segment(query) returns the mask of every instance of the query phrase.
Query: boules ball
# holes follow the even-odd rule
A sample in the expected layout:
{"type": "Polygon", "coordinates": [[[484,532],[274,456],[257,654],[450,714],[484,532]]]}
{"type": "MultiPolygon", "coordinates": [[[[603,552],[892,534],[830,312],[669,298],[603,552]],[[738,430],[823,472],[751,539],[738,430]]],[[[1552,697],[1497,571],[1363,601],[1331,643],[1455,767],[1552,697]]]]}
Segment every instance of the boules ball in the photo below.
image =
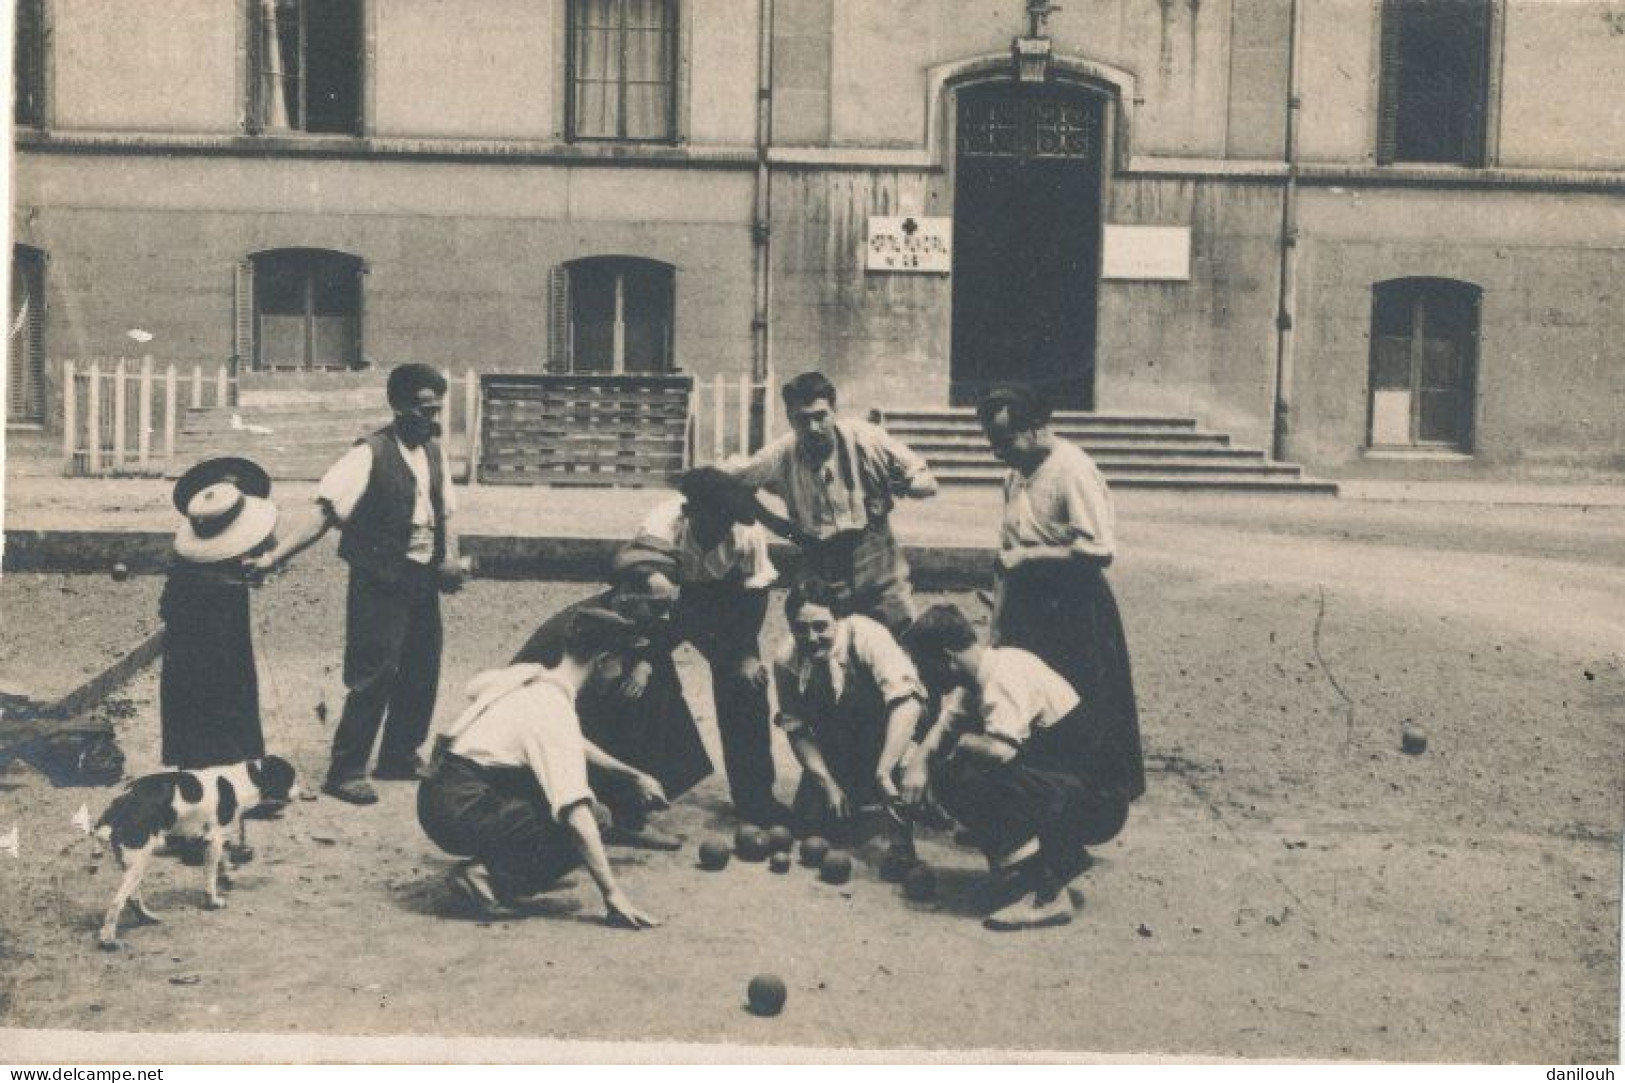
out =
{"type": "Polygon", "coordinates": [[[912,868],[904,882],[904,894],[907,899],[917,902],[931,901],[936,895],[936,876],[932,869],[923,863],[912,868]]]}
{"type": "Polygon", "coordinates": [[[788,873],[792,864],[790,855],[785,852],[776,852],[769,858],[769,866],[772,872],[780,874],[788,873]]]}
{"type": "Polygon", "coordinates": [[[1401,748],[1404,753],[1411,755],[1419,755],[1426,751],[1428,746],[1428,739],[1425,733],[1421,728],[1414,725],[1408,725],[1402,730],[1401,743],[1401,748]]]}
{"type": "Polygon", "coordinates": [[[852,868],[852,861],[849,855],[841,852],[831,852],[824,859],[820,867],[820,877],[827,883],[835,885],[845,884],[851,878],[852,868]]]}
{"type": "Polygon", "coordinates": [[[774,853],[788,853],[794,846],[794,836],[789,828],[782,826],[774,826],[767,833],[767,839],[770,849],[774,853]]]}
{"type": "Polygon", "coordinates": [[[130,575],[130,571],[127,565],[121,561],[113,565],[111,571],[111,575],[114,581],[121,582],[125,581],[130,575]]]}
{"type": "Polygon", "coordinates": [[[751,862],[759,862],[768,858],[769,844],[766,833],[756,827],[747,825],[740,828],[735,834],[735,851],[741,860],[751,862]]]}
{"type": "Polygon", "coordinates": [[[698,852],[700,867],[708,871],[720,871],[728,865],[731,855],[727,846],[717,840],[707,840],[700,845],[698,852]]]}
{"type": "Polygon", "coordinates": [[[774,1016],[780,1013],[786,1001],[787,989],[782,979],[773,974],[762,974],[753,978],[748,985],[747,996],[749,1011],[759,1016],[774,1016]]]}
{"type": "Polygon", "coordinates": [[[806,839],[801,843],[800,852],[801,864],[806,867],[816,868],[821,866],[830,849],[828,842],[819,836],[813,836],[806,839]]]}

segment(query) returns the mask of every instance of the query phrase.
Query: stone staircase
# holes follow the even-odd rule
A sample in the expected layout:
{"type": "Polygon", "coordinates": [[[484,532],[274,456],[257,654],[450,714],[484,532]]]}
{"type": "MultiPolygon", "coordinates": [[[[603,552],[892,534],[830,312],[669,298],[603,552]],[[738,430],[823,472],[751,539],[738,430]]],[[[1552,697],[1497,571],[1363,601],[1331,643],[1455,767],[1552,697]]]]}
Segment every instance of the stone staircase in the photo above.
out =
{"type": "MultiPolygon", "coordinates": [[[[1064,411],[1055,413],[1050,427],[1058,434],[1079,444],[1093,457],[1114,489],[1253,492],[1336,495],[1336,483],[1307,477],[1297,464],[1271,462],[1262,449],[1233,446],[1229,435],[1200,428],[1195,418],[1064,411]]],[[[959,485],[999,484],[1006,472],[989,451],[973,409],[936,409],[884,411],[881,421],[888,430],[926,458],[940,482],[959,485]]]]}

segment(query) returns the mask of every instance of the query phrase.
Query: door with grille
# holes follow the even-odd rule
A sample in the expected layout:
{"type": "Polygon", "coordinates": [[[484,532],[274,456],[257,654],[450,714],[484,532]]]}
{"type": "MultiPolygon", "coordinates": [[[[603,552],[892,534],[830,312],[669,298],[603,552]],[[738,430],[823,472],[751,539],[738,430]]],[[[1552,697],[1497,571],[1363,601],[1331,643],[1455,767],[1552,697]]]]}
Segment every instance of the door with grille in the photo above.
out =
{"type": "Polygon", "coordinates": [[[957,95],[951,392],[954,405],[971,404],[990,387],[1008,381],[1041,386],[1055,407],[1094,408],[1096,315],[1101,215],[1101,167],[1104,97],[1064,84],[1001,83],[966,88],[957,95]]]}

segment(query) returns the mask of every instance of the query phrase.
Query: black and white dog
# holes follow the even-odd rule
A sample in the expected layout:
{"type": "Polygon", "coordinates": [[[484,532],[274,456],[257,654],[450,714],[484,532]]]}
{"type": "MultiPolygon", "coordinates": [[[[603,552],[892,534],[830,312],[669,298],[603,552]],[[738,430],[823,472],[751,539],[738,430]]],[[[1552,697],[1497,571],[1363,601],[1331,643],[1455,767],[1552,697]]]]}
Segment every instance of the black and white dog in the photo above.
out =
{"type": "Polygon", "coordinates": [[[135,779],[111,804],[96,824],[96,837],[111,846],[125,873],[98,935],[102,948],[117,948],[117,924],[126,903],[133,899],[138,916],[151,923],[159,920],[143,901],[140,885],[148,863],[169,835],[201,839],[208,845],[205,863],[206,908],[218,909],[226,905],[217,890],[222,879],[229,885],[225,870],[227,835],[233,827],[243,828],[243,815],[259,807],[284,805],[298,796],[294,768],[284,759],[272,755],[259,760],[200,770],[166,772],[135,779]]]}

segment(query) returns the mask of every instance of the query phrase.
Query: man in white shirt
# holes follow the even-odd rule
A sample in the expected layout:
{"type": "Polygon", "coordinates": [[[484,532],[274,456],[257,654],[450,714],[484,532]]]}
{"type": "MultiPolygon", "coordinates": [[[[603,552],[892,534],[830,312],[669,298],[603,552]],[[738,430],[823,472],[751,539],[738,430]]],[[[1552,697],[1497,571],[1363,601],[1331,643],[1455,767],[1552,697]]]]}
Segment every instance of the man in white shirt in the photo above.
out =
{"type": "Polygon", "coordinates": [[[391,370],[386,391],[395,416],[391,425],[360,440],[328,470],[317,487],[315,513],[252,566],[261,574],[273,572],[337,526],[342,532],[339,554],[351,567],[348,591],[344,677],[348,693],[334,739],[324,793],[355,805],[372,804],[378,796],[363,776],[382,727],[383,736],[373,777],[382,780],[416,780],[421,767],[417,751],[427,734],[437,695],[442,643],[439,591],[458,589],[462,576],[450,520],[457,504],[447,461],[439,440],[439,418],[447,385],[442,373],[428,365],[406,364],[391,370]]]}
{"type": "Polygon", "coordinates": [[[820,372],[806,372],[784,384],[782,395],[792,433],[764,446],[734,472],[747,483],[783,499],[789,516],[783,530],[804,550],[807,569],[838,589],[848,610],[871,617],[899,634],[915,616],[909,569],[888,522],[897,497],[923,498],[935,495],[937,484],[924,459],[878,426],[836,417],[836,387],[820,372]]]}
{"type": "MultiPolygon", "coordinates": [[[[483,674],[469,685],[475,702],[438,737],[434,763],[418,792],[418,821],[430,838],[448,853],[471,858],[450,873],[450,885],[484,917],[511,916],[532,896],[551,887],[566,873],[583,863],[603,895],[608,923],[639,930],[659,923],[632,904],[612,873],[592,810],[593,793],[587,781],[587,760],[593,753],[582,737],[573,702],[584,680],[596,670],[619,666],[619,657],[640,644],[634,624],[606,610],[585,609],[574,612],[557,665],[519,664],[483,674]]],[[[636,775],[630,768],[610,760],[616,770],[636,775]]]]}
{"type": "Polygon", "coordinates": [[[965,615],[952,605],[936,605],[921,615],[904,639],[926,679],[938,688],[957,687],[960,694],[946,698],[939,718],[905,765],[901,790],[905,805],[919,807],[928,789],[946,811],[970,830],[983,848],[998,889],[1014,888],[1021,895],[986,920],[990,928],[1011,930],[1066,924],[1075,910],[1066,885],[1089,865],[1085,846],[1106,842],[1120,831],[1127,817],[1127,800],[1102,777],[1100,749],[1076,690],[1039,658],[1023,649],[983,646],[965,615]]]}
{"type": "Polygon", "coordinates": [[[646,519],[631,546],[668,556],[679,592],[672,618],[675,639],[688,641],[705,657],[710,669],[712,694],[730,792],[737,816],[762,827],[788,823],[789,811],[775,798],[767,672],[760,656],[759,639],[776,571],[769,557],[767,533],[758,522],[754,489],[715,467],[699,467],[678,477],[680,495],[660,505],[646,519]]]}
{"type": "Polygon", "coordinates": [[[890,846],[882,870],[900,879],[916,861],[911,825],[890,812],[899,793],[894,774],[921,721],[927,693],[910,658],[883,624],[861,615],[843,616],[833,587],[815,577],[805,577],[792,588],[785,605],[793,640],[774,668],[780,709],[777,719],[804,771],[791,807],[802,830],[834,837],[850,834],[856,814],[866,811],[882,812],[890,846]]]}

